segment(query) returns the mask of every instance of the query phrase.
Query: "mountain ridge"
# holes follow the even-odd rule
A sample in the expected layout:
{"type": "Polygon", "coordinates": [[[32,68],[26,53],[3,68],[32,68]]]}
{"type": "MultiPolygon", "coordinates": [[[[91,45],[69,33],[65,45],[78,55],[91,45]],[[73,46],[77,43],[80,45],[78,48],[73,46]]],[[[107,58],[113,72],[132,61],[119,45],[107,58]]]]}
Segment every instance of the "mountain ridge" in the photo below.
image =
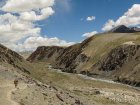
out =
{"type": "Polygon", "coordinates": [[[1,44],[0,45],[0,63],[8,65],[10,65],[23,71],[29,74],[30,74],[29,70],[31,67],[24,58],[17,53],[18,52],[13,51],[6,47],[1,44]]]}
{"type": "Polygon", "coordinates": [[[140,28],[136,27],[128,27],[124,25],[120,25],[110,30],[109,32],[116,33],[129,33],[140,32],[140,28]]]}
{"type": "MultiPolygon", "coordinates": [[[[52,57],[49,58],[49,60],[46,59],[45,62],[52,63],[52,66],[55,68],[60,69],[64,72],[75,73],[79,73],[92,76],[95,77],[107,78],[111,78],[111,74],[110,77],[108,77],[103,73],[105,75],[101,75],[100,72],[99,68],[97,68],[99,64],[98,62],[102,62],[103,59],[108,56],[108,55],[111,51],[119,46],[126,45],[130,46],[131,48],[132,43],[136,44],[140,43],[140,37],[139,33],[101,33],[103,34],[98,34],[87,39],[81,43],[62,49],[61,49],[59,53],[54,52],[53,54],[52,52],[52,57]],[[48,61],[53,60],[53,63],[48,61]],[[131,45],[130,43],[131,41],[131,45]],[[56,56],[53,56],[54,55],[56,56]],[[96,70],[97,69],[99,70],[96,70]]],[[[35,55],[38,50],[38,49],[33,53],[32,53],[28,59],[30,61],[31,56],[37,57],[42,55],[39,54],[35,55]]],[[[138,84],[134,86],[139,86],[139,77],[134,78],[137,79],[138,84]]],[[[117,76],[115,78],[115,76],[111,79],[116,80],[117,76]]],[[[47,53],[47,52],[48,51],[44,52],[42,53],[47,53]]],[[[40,59],[41,60],[37,60],[37,62],[42,60],[40,59]]],[[[116,59],[115,57],[112,59],[116,59]]],[[[35,62],[32,60],[31,58],[32,62],[35,62]]],[[[47,56],[44,56],[45,57],[47,58],[47,56]]],[[[48,55],[50,53],[46,54],[48,55]]],[[[124,78],[126,77],[124,76],[123,76],[124,78]]],[[[128,78],[127,78],[127,79],[131,80],[128,78]]],[[[133,82],[135,81],[130,81],[133,82]]],[[[115,73],[114,75],[116,75],[115,73]]],[[[127,84],[129,84],[128,82],[127,84]]],[[[47,47],[46,48],[47,50],[47,47]]],[[[108,73],[109,75],[109,72],[108,73]]],[[[133,83],[132,84],[133,86],[133,83]]]]}

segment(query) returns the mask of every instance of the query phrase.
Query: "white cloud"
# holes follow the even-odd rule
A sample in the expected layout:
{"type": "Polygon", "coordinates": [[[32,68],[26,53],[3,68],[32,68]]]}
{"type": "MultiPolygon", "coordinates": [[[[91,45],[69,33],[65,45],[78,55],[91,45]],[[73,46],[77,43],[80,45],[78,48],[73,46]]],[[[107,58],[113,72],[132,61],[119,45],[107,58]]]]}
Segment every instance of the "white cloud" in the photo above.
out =
{"type": "Polygon", "coordinates": [[[42,20],[47,18],[53,14],[54,14],[54,12],[52,8],[49,7],[41,9],[40,14],[41,15],[37,15],[35,11],[26,12],[22,12],[20,15],[20,18],[27,21],[37,21],[42,20]]]}
{"type": "Polygon", "coordinates": [[[52,38],[43,37],[39,36],[40,37],[30,37],[25,40],[24,43],[20,43],[15,45],[11,44],[13,45],[9,45],[11,48],[17,51],[33,50],[34,50],[39,46],[47,46],[45,45],[50,46],[54,46],[52,45],[61,46],[69,46],[74,44],[74,42],[67,42],[64,40],[62,40],[56,37],[52,38]]]}
{"type": "Polygon", "coordinates": [[[112,20],[112,19],[107,22],[102,29],[103,31],[107,31],[119,25],[133,26],[138,25],[140,24],[140,4],[135,4],[129,9],[128,10],[126,13],[125,12],[123,16],[119,17],[116,21],[112,20]]]}
{"type": "Polygon", "coordinates": [[[21,1],[17,0],[7,0],[6,4],[3,6],[1,10],[8,12],[17,12],[15,13],[20,12],[25,12],[33,10],[38,10],[43,8],[50,7],[54,5],[54,0],[19,0],[21,1]]]}
{"type": "Polygon", "coordinates": [[[2,15],[0,15],[0,41],[3,42],[3,41],[8,43],[12,42],[10,43],[15,43],[23,38],[31,36],[38,36],[38,35],[40,32],[40,28],[36,27],[34,27],[34,24],[30,22],[24,21],[22,21],[19,19],[20,18],[9,13],[2,15]]]}
{"type": "Polygon", "coordinates": [[[89,32],[82,35],[82,37],[90,37],[98,33],[97,31],[92,31],[94,32],[89,32]]]}
{"type": "Polygon", "coordinates": [[[108,20],[108,21],[104,26],[102,29],[104,31],[108,31],[112,29],[114,26],[115,28],[115,22],[112,20],[108,20]]]}
{"type": "Polygon", "coordinates": [[[41,29],[39,27],[35,27],[35,26],[32,22],[28,21],[24,21],[20,19],[20,17],[15,16],[9,13],[2,15],[0,15],[0,42],[10,48],[17,51],[29,50],[33,50],[37,48],[36,47],[44,45],[48,46],[53,45],[64,46],[68,46],[74,44],[74,42],[67,42],[58,38],[54,37],[55,38],[42,37],[40,34],[41,29]]]}
{"type": "Polygon", "coordinates": [[[0,43],[1,43],[14,50],[19,51],[28,50],[32,50],[39,46],[45,45],[48,46],[53,45],[66,46],[71,45],[74,43],[72,42],[67,42],[58,38],[55,37],[55,38],[42,37],[41,32],[41,28],[37,25],[35,23],[36,21],[40,21],[47,18],[53,14],[54,12],[55,11],[51,8],[54,4],[54,0],[13,0],[7,0],[5,5],[1,8],[1,10],[6,12],[5,14],[1,14],[0,17],[0,43]],[[15,13],[17,14],[14,14],[15,13]]]}
{"type": "Polygon", "coordinates": [[[92,21],[96,19],[96,17],[94,16],[89,16],[89,18],[88,16],[86,20],[88,21],[92,21]]]}

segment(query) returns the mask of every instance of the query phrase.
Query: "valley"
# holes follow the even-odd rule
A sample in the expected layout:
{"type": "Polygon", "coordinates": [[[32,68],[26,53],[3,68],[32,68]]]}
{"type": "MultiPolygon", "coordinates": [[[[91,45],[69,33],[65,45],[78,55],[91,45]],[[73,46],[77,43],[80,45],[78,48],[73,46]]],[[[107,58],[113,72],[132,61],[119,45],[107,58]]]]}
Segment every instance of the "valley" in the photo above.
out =
{"type": "Polygon", "coordinates": [[[42,62],[51,63],[53,67],[57,69],[61,69],[63,72],[74,73],[78,73],[86,75],[93,77],[111,79],[111,80],[121,82],[129,85],[138,86],[138,88],[140,84],[140,80],[139,75],[140,75],[139,66],[139,49],[140,37],[140,33],[104,33],[102,34],[98,34],[85,40],[81,43],[76,44],[66,48],[54,46],[44,46],[38,47],[36,51],[31,54],[27,59],[30,62],[42,62]]]}
{"type": "Polygon", "coordinates": [[[0,0],[0,105],[140,105],[140,0],[0,0]]]}
{"type": "Polygon", "coordinates": [[[37,63],[33,63],[30,65],[34,65],[33,69],[30,69],[30,74],[24,73],[24,72],[9,65],[2,63],[0,69],[0,82],[1,84],[0,89],[0,93],[2,93],[3,94],[0,101],[3,105],[39,105],[37,104],[44,105],[57,105],[55,104],[62,105],[60,104],[67,105],[72,105],[70,104],[79,105],[139,105],[140,100],[140,91],[134,88],[130,87],[129,86],[116,83],[108,82],[96,79],[90,79],[84,76],[76,74],[72,74],[59,71],[50,67],[50,64],[47,64],[43,62],[39,62],[37,63]],[[19,83],[17,88],[14,87],[14,80],[17,79],[18,77],[19,83]]]}
{"type": "Polygon", "coordinates": [[[34,53],[28,52],[22,52],[18,54],[17,52],[13,51],[2,45],[0,45],[0,94],[2,94],[0,97],[0,105],[64,105],[139,105],[140,101],[140,88],[139,67],[140,37],[140,33],[105,33],[101,34],[98,34],[89,38],[85,40],[81,43],[76,44],[69,47],[47,46],[39,46],[34,53]],[[17,88],[15,87],[14,80],[18,80],[17,88]]]}

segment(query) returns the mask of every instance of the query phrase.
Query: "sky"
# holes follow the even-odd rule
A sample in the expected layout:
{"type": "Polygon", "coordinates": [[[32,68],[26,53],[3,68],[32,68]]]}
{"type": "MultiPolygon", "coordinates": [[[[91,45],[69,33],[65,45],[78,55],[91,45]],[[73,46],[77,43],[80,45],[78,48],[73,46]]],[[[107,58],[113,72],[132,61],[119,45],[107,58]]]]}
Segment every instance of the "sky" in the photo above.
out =
{"type": "Polygon", "coordinates": [[[139,26],[140,22],[140,0],[0,0],[0,43],[16,51],[35,50],[39,46],[50,46],[54,45],[63,46],[69,46],[73,44],[78,43],[85,39],[98,33],[101,33],[109,30],[119,25],[134,26],[139,26]]]}

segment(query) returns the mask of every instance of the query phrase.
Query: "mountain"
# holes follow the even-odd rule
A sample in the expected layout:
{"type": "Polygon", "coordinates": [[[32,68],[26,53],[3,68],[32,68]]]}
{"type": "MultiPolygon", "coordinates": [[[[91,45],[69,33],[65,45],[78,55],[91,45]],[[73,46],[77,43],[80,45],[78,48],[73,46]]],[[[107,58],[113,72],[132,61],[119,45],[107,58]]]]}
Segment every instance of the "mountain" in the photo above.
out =
{"type": "Polygon", "coordinates": [[[116,27],[109,31],[109,32],[116,33],[129,33],[140,32],[140,28],[134,27],[130,27],[132,28],[127,27],[124,25],[120,25],[116,27]]]}
{"type": "MultiPolygon", "coordinates": [[[[121,80],[117,80],[124,83],[131,84],[137,86],[139,86],[140,78],[138,75],[140,73],[139,69],[137,70],[136,71],[137,66],[135,65],[131,65],[129,64],[134,64],[131,62],[133,58],[126,57],[125,59],[116,59],[121,53],[119,53],[120,49],[122,49],[122,52],[125,51],[129,54],[127,55],[123,55],[126,56],[131,55],[131,50],[129,50],[130,48],[134,46],[135,47],[139,46],[140,40],[140,33],[117,33],[111,32],[113,33],[105,33],[96,35],[87,39],[81,43],[64,48],[57,47],[49,47],[45,46],[37,48],[37,50],[33,53],[30,56],[27,60],[33,62],[38,62],[43,60],[44,61],[48,63],[51,63],[54,68],[60,69],[65,72],[74,73],[80,73],[88,75],[95,77],[106,78],[114,80],[119,79],[123,79],[121,80]],[[133,66],[132,67],[128,69],[127,65],[133,66]],[[112,60],[108,61],[111,57],[112,60]],[[122,81],[126,79],[126,82],[122,81]],[[124,46],[129,46],[127,47],[122,47],[124,46]],[[113,53],[114,50],[117,51],[113,53]],[[126,60],[126,59],[130,59],[130,60],[126,60]],[[119,75],[121,72],[121,76],[119,75]],[[114,53],[114,56],[110,56],[113,55],[114,53]],[[112,70],[108,69],[111,68],[112,70]],[[109,68],[106,67],[110,66],[109,67],[109,68]],[[41,48],[42,50],[39,49],[41,48]],[[60,50],[55,50],[58,49],[60,50]],[[113,54],[110,53],[112,52],[113,54]],[[116,60],[117,60],[117,64],[116,61],[116,60]]],[[[134,50],[138,54],[139,50],[135,50],[132,48],[132,52],[134,50]]],[[[137,63],[134,63],[138,65],[138,60],[133,60],[137,63]]],[[[123,27],[127,29],[127,28],[123,26],[123,27]]],[[[137,56],[139,55],[134,55],[137,56]]]]}
{"type": "Polygon", "coordinates": [[[55,62],[55,58],[56,58],[60,55],[61,51],[62,51],[66,48],[55,46],[50,46],[46,47],[44,46],[40,46],[42,47],[38,47],[36,51],[37,52],[35,52],[32,54],[31,55],[27,60],[31,62],[34,61],[39,61],[37,60],[42,61],[46,61],[51,63],[55,62]]]}
{"type": "Polygon", "coordinates": [[[43,69],[39,68],[38,70],[38,66],[36,63],[37,66],[33,65],[32,65],[24,59],[24,58],[14,51],[13,51],[2,45],[0,45],[0,95],[0,105],[50,105],[48,104],[57,105],[63,105],[61,104],[66,103],[69,105],[75,104],[76,105],[81,105],[86,104],[86,100],[85,102],[82,102],[82,98],[78,97],[70,92],[62,89],[60,87],[52,85],[49,80],[49,79],[46,80],[50,82],[44,83],[40,81],[33,73],[35,73],[39,76],[39,75],[40,74],[35,72],[39,72],[39,69],[43,69]],[[15,81],[18,81],[16,82],[17,86],[15,86],[15,81]]]}
{"type": "Polygon", "coordinates": [[[101,60],[95,65],[94,65],[92,69],[94,69],[93,73],[97,73],[95,74],[98,75],[111,78],[111,79],[124,83],[135,86],[140,87],[140,56],[140,45],[130,44],[123,44],[125,45],[121,45],[113,49],[108,53],[106,57],[101,60]],[[96,67],[97,65],[97,69],[96,67]]]}
{"type": "Polygon", "coordinates": [[[88,59],[88,58],[85,54],[81,54],[83,49],[85,48],[88,43],[91,39],[88,39],[86,40],[82,43],[80,44],[76,44],[72,46],[64,48],[56,46],[49,47],[41,46],[43,47],[38,47],[36,51],[31,54],[27,60],[31,62],[42,61],[48,62],[54,64],[53,66],[57,68],[60,67],[58,68],[64,69],[62,70],[72,73],[76,71],[74,70],[78,63],[81,62],[79,63],[83,62],[83,63],[87,61],[88,59]]]}
{"type": "MultiPolygon", "coordinates": [[[[132,87],[111,81],[113,80],[121,82],[126,83],[131,83],[131,85],[139,86],[139,52],[140,48],[138,44],[139,42],[139,35],[130,35],[129,38],[123,39],[122,44],[120,44],[120,40],[116,43],[116,47],[112,44],[109,43],[109,37],[111,37],[110,40],[112,40],[112,35],[106,34],[107,35],[102,34],[87,39],[81,43],[68,47],[63,47],[51,46],[47,47],[43,46],[38,48],[28,59],[30,61],[26,61],[24,58],[14,51],[11,50],[0,44],[0,105],[63,105],[110,105],[139,105],[140,97],[139,92],[140,94],[139,88],[132,87]],[[95,72],[97,77],[104,77],[112,79],[112,80],[108,80],[89,77],[90,76],[95,76],[95,72]],[[102,56],[100,60],[100,54],[103,54],[103,58],[102,56]],[[105,44],[105,45],[101,45],[101,41],[105,44]],[[63,72],[56,68],[61,68],[63,72]],[[71,74],[73,73],[83,73],[81,74],[71,74]],[[104,47],[108,46],[108,50],[104,47]],[[110,49],[109,45],[112,45],[112,47],[110,49]],[[127,65],[129,68],[125,69],[127,65]],[[132,83],[130,80],[133,80],[133,85],[132,83]],[[82,74],[86,74],[89,76],[83,75],[82,74]],[[133,42],[128,39],[132,40],[133,38],[133,42]],[[94,55],[96,55],[96,60],[94,55]],[[69,71],[70,73],[65,73],[69,71]],[[108,53],[104,52],[108,51],[108,53]],[[134,68],[134,70],[131,69],[134,68]]],[[[123,37],[117,34],[117,35],[113,37],[115,41],[123,37]]]]}
{"type": "MultiPolygon", "coordinates": [[[[89,39],[85,41],[84,40],[83,44],[78,44],[67,48],[54,46],[52,47],[39,47],[37,52],[29,59],[33,59],[31,63],[27,61],[21,56],[17,53],[7,48],[2,45],[0,45],[0,94],[1,92],[0,99],[0,105],[105,105],[106,102],[107,104],[108,105],[112,105],[112,103],[116,105],[129,105],[127,104],[139,105],[139,91],[134,88],[119,84],[112,81],[106,81],[98,79],[93,80],[93,79],[86,76],[80,75],[75,75],[68,73],[60,72],[59,70],[55,69],[50,66],[49,62],[53,63],[56,59],[55,58],[59,56],[59,54],[65,53],[65,56],[72,60],[73,59],[80,53],[83,52],[81,48],[85,48],[87,44],[90,40],[89,39]],[[16,88],[15,85],[15,80],[18,81],[16,88]],[[75,52],[75,54],[69,54],[69,52],[75,52]],[[121,104],[116,101],[120,100],[121,104]],[[129,102],[130,98],[130,96],[132,101],[129,102]],[[37,54],[41,55],[42,56],[37,56],[37,54]],[[40,61],[42,62],[38,62],[38,60],[40,61]],[[125,97],[127,98],[122,98],[125,97]]],[[[86,57],[82,55],[81,60],[79,59],[80,63],[81,61],[85,62],[89,60],[86,57]],[[86,58],[87,60],[84,59],[86,58]]],[[[65,58],[66,62],[65,64],[69,63],[69,59],[68,61],[65,58]]],[[[70,65],[74,65],[74,62],[73,64],[70,65]]]]}
{"type": "Polygon", "coordinates": [[[0,44],[0,64],[3,64],[8,66],[9,65],[10,65],[21,70],[25,72],[30,73],[29,71],[31,68],[31,67],[24,58],[14,51],[11,50],[4,46],[0,44]]]}

